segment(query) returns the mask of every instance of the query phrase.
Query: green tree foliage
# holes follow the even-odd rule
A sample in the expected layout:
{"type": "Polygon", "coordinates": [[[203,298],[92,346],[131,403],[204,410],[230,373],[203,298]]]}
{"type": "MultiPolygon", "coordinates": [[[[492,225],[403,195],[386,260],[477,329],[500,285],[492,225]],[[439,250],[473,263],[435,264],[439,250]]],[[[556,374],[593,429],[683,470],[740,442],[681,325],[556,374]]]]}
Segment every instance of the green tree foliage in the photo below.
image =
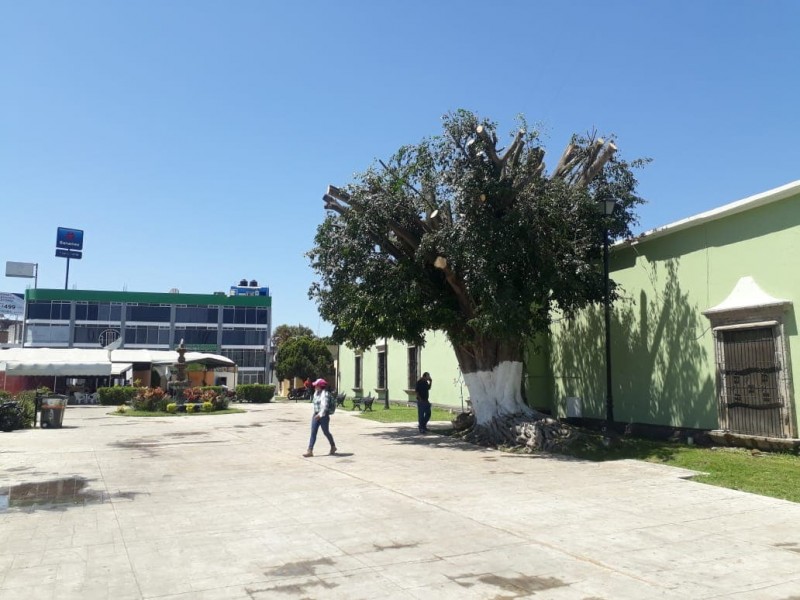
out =
{"type": "MultiPolygon", "coordinates": [[[[629,235],[635,208],[640,202],[632,169],[645,161],[626,162],[617,156],[614,141],[593,136],[574,136],[556,165],[548,172],[536,131],[530,131],[523,117],[507,143],[499,143],[496,124],[464,110],[444,116],[442,134],[399,149],[388,161],[370,167],[342,190],[331,186],[324,198],[327,215],[317,231],[314,248],[307,254],[319,278],[308,293],[318,304],[321,316],[334,325],[333,339],[362,349],[385,337],[421,344],[426,330],[443,330],[453,344],[463,373],[490,371],[503,361],[521,361],[523,339],[548,328],[555,308],[569,315],[605,296],[601,254],[606,226],[614,238],[629,235]],[[597,210],[599,200],[614,198],[619,202],[611,218],[597,210]]],[[[477,390],[470,390],[473,404],[483,401],[477,390]]]]}
{"type": "Polygon", "coordinates": [[[283,324],[278,326],[273,330],[272,339],[278,349],[288,340],[295,337],[299,337],[303,336],[314,337],[313,331],[308,327],[301,325],[293,325],[283,324]]]}
{"type": "Polygon", "coordinates": [[[309,377],[314,378],[327,375],[333,372],[333,359],[324,341],[310,336],[302,336],[289,339],[280,347],[275,365],[275,371],[279,380],[290,379],[296,377],[303,379],[309,377]]]}

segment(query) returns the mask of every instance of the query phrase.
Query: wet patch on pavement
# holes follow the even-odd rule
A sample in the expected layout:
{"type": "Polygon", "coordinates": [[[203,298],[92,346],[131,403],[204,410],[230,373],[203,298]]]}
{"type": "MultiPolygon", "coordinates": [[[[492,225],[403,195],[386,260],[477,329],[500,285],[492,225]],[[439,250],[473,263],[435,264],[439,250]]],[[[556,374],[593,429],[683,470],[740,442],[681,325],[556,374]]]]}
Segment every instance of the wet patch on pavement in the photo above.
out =
{"type": "Polygon", "coordinates": [[[244,588],[249,597],[253,599],[264,598],[274,598],[276,594],[282,594],[293,597],[312,600],[321,596],[319,594],[311,592],[310,588],[321,587],[327,589],[335,588],[338,585],[315,578],[302,583],[286,584],[279,585],[258,589],[244,588]]]}
{"type": "Polygon", "coordinates": [[[774,544],[774,547],[786,550],[797,553],[800,553],[800,547],[797,543],[791,542],[784,543],[778,543],[774,544]]]}
{"type": "Polygon", "coordinates": [[[414,548],[419,546],[419,542],[415,542],[411,543],[396,543],[384,546],[377,544],[373,544],[374,551],[380,552],[388,550],[402,549],[409,548],[414,548]]]}
{"type": "Polygon", "coordinates": [[[322,559],[309,560],[292,562],[276,567],[264,572],[264,576],[298,577],[307,576],[316,574],[316,567],[322,565],[333,565],[334,561],[329,558],[320,558],[322,559]]]}
{"type": "Polygon", "coordinates": [[[571,585],[555,577],[545,577],[521,575],[514,577],[505,577],[494,574],[486,573],[482,574],[466,574],[448,578],[461,587],[473,587],[478,582],[496,587],[506,592],[511,592],[514,596],[500,596],[504,598],[520,598],[527,597],[533,592],[539,592],[557,588],[571,585]]]}
{"type": "Polygon", "coordinates": [[[173,446],[186,445],[215,444],[227,444],[228,442],[224,440],[190,440],[183,442],[164,441],[166,437],[183,437],[199,435],[208,435],[204,432],[179,432],[156,437],[146,438],[134,438],[126,440],[118,440],[109,444],[113,448],[139,450],[149,457],[153,457],[157,455],[157,449],[173,446]]]}
{"type": "Polygon", "coordinates": [[[88,488],[89,480],[83,477],[70,477],[42,481],[18,484],[13,486],[0,486],[0,513],[12,510],[31,512],[35,510],[48,510],[69,508],[101,503],[119,498],[133,501],[139,492],[122,492],[110,493],[88,488]]]}

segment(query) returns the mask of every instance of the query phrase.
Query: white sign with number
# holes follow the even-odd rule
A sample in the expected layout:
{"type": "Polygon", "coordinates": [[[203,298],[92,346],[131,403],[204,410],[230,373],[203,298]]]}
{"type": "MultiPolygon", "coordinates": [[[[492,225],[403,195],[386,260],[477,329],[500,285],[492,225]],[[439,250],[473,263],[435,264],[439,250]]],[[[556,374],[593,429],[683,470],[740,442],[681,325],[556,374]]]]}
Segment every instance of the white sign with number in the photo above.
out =
{"type": "Polygon", "coordinates": [[[0,292],[0,314],[20,316],[24,315],[24,299],[15,294],[0,292]]]}

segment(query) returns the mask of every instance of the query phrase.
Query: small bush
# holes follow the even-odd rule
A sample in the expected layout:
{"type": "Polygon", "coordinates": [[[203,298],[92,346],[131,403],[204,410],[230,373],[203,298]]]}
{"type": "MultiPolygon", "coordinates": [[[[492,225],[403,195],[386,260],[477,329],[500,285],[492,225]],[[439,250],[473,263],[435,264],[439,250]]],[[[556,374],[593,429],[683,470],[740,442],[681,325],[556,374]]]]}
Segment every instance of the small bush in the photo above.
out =
{"type": "Polygon", "coordinates": [[[239,399],[257,403],[270,402],[274,396],[275,390],[275,385],[257,384],[242,384],[236,386],[236,394],[239,399]]]}
{"type": "Polygon", "coordinates": [[[171,413],[176,413],[177,411],[177,404],[175,403],[168,403],[166,406],[166,412],[171,413]]]}
{"type": "Polygon", "coordinates": [[[132,402],[135,397],[140,391],[140,389],[135,387],[119,386],[113,387],[101,387],[97,389],[98,396],[101,404],[104,405],[119,405],[132,402]]]}
{"type": "Polygon", "coordinates": [[[193,403],[188,403],[185,405],[186,411],[187,413],[191,413],[195,412],[195,407],[197,406],[193,403]]]}
{"type": "Polygon", "coordinates": [[[229,407],[230,400],[228,396],[224,394],[217,396],[212,402],[215,410],[227,410],[229,407]]]}
{"type": "Polygon", "coordinates": [[[165,398],[166,394],[164,390],[159,387],[154,388],[139,388],[138,393],[133,399],[131,403],[135,410],[148,411],[155,412],[164,410],[165,404],[165,398]]]}
{"type": "Polygon", "coordinates": [[[223,386],[200,386],[200,390],[204,392],[209,391],[213,391],[216,395],[220,395],[224,393],[224,389],[223,386]]]}
{"type": "Polygon", "coordinates": [[[117,406],[116,412],[122,414],[126,412],[126,405],[122,404],[117,406]]]}
{"type": "Polygon", "coordinates": [[[18,393],[15,398],[20,404],[22,408],[24,427],[28,428],[32,427],[36,410],[35,399],[37,392],[41,394],[50,392],[49,388],[43,387],[36,390],[26,390],[18,393]]]}
{"type": "Polygon", "coordinates": [[[202,394],[201,388],[197,387],[189,387],[191,388],[186,388],[183,392],[184,397],[187,402],[196,402],[201,398],[202,394]]]}
{"type": "Polygon", "coordinates": [[[211,412],[214,410],[214,406],[212,402],[204,402],[202,405],[202,411],[205,412],[211,412]]]}

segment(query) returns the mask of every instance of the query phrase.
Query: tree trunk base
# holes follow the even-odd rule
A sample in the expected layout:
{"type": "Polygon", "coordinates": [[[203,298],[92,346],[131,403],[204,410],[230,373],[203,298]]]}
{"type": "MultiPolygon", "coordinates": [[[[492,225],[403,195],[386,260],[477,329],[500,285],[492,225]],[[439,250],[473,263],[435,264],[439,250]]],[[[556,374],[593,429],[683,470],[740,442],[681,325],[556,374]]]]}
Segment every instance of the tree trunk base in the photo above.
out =
{"type": "Polygon", "coordinates": [[[579,436],[578,431],[569,425],[558,420],[544,415],[534,415],[524,413],[505,415],[493,418],[488,424],[473,424],[455,434],[470,443],[490,447],[506,447],[526,452],[549,451],[558,451],[568,448],[579,436]]]}

